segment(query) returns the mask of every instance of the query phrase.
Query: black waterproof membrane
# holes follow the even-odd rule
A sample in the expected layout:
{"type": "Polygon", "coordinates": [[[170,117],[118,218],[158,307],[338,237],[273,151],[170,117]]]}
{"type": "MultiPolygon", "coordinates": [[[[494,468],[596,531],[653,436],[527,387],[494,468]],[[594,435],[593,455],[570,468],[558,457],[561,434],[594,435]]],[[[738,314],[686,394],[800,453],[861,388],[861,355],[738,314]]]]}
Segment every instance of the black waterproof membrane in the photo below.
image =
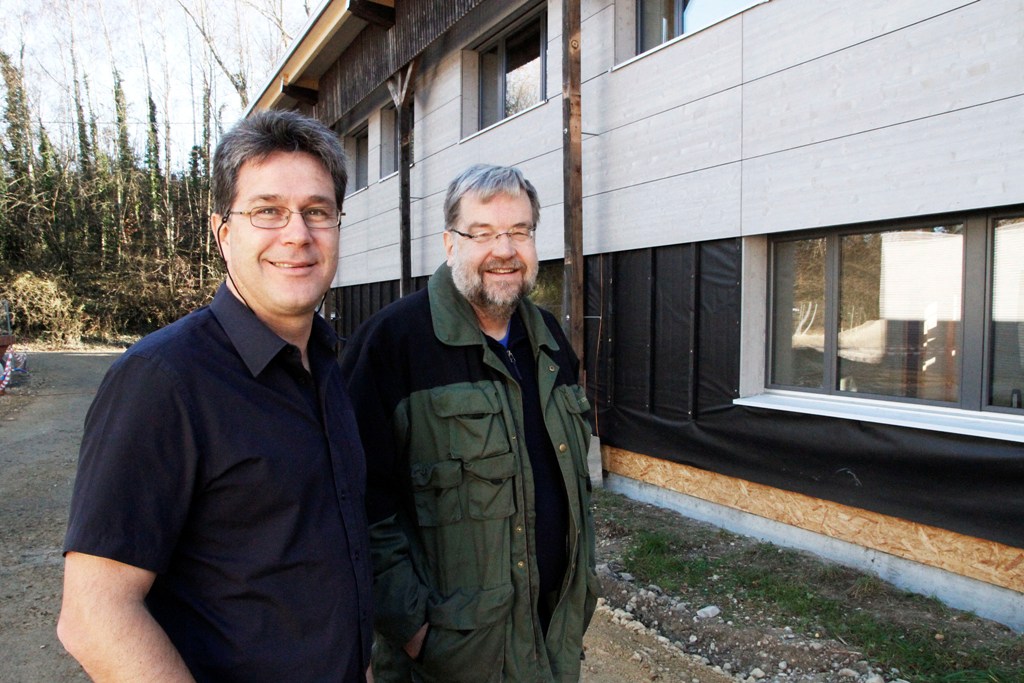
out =
{"type": "Polygon", "coordinates": [[[595,429],[604,444],[803,494],[1024,548],[1024,447],[1018,443],[851,420],[735,406],[739,383],[741,267],[740,240],[733,239],[590,256],[586,262],[586,363],[588,392],[595,409],[595,429]]]}

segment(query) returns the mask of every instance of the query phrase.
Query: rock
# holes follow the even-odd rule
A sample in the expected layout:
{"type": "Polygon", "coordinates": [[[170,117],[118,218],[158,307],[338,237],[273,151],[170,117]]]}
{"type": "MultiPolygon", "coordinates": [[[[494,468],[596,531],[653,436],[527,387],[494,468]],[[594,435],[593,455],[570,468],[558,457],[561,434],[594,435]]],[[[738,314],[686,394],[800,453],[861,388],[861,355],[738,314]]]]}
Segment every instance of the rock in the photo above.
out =
{"type": "Polygon", "coordinates": [[[702,619],[712,618],[719,615],[721,611],[719,607],[712,605],[699,609],[697,612],[697,616],[702,619]]]}
{"type": "Polygon", "coordinates": [[[841,668],[837,673],[838,676],[845,678],[855,679],[859,678],[859,674],[854,670],[847,668],[841,668]]]}
{"type": "Polygon", "coordinates": [[[865,679],[864,678],[864,683],[885,683],[885,679],[879,674],[875,673],[870,675],[865,679]]]}
{"type": "Polygon", "coordinates": [[[757,680],[762,679],[766,677],[766,673],[761,669],[756,667],[750,671],[750,678],[757,680]]]}

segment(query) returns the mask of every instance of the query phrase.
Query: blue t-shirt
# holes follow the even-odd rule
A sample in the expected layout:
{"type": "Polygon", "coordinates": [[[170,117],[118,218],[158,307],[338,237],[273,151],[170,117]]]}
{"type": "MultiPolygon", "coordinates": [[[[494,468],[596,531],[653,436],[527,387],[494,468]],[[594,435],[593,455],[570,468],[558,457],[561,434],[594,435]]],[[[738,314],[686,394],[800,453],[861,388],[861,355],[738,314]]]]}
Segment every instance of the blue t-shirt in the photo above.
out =
{"type": "Polygon", "coordinates": [[[372,636],[371,571],[365,510],[365,464],[352,409],[335,361],[333,331],[317,316],[307,349],[312,375],[303,368],[298,349],[278,337],[222,285],[213,302],[135,344],[108,372],[87,415],[64,552],[73,551],[108,558],[157,573],[146,604],[199,681],[364,681],[372,636]]]}

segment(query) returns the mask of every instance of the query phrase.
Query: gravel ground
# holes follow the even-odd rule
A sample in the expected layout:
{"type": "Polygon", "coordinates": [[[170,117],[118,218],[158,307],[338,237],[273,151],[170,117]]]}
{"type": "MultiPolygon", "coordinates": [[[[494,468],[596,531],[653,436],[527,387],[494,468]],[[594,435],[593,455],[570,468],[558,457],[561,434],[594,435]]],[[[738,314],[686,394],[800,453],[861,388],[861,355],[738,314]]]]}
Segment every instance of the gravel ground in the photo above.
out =
{"type": "MultiPolygon", "coordinates": [[[[638,528],[678,527],[707,541],[698,550],[711,558],[738,544],[756,542],[720,533],[715,528],[648,505],[620,499],[616,518],[598,506],[598,562],[605,593],[586,638],[582,680],[586,683],[638,683],[650,681],[677,681],[688,683],[890,683],[903,680],[899,672],[867,659],[862,653],[840,641],[790,628],[782,617],[748,608],[727,593],[710,602],[685,591],[671,596],[656,586],[643,585],[625,572],[622,557],[631,534],[638,528]]],[[[94,350],[29,353],[30,377],[19,377],[0,398],[0,653],[0,680],[6,683],[87,680],[56,639],[55,626],[61,597],[62,559],[60,554],[83,419],[100,379],[119,352],[94,350]]],[[[883,592],[841,596],[884,617],[931,627],[937,640],[956,632],[978,642],[1020,642],[1020,638],[998,624],[913,600],[896,601],[883,592]]],[[[808,556],[796,562],[821,563],[808,556]]]]}
{"type": "MultiPolygon", "coordinates": [[[[61,599],[62,565],[61,548],[84,416],[104,372],[119,353],[89,350],[58,352],[30,352],[28,360],[29,377],[12,384],[0,398],[0,653],[0,682],[17,683],[88,680],[84,673],[62,648],[54,633],[61,599]]],[[[582,680],[588,683],[637,683],[654,680],[723,683],[733,680],[715,672],[700,659],[680,651],[654,632],[625,623],[607,607],[600,608],[586,639],[587,654],[582,680]]]]}

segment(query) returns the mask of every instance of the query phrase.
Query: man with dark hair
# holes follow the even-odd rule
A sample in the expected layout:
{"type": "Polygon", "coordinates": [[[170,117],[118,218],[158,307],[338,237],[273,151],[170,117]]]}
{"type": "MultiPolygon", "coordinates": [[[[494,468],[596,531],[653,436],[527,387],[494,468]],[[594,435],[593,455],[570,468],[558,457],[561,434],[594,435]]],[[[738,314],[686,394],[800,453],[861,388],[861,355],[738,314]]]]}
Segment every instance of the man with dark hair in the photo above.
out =
{"type": "Polygon", "coordinates": [[[577,681],[579,677],[583,635],[597,601],[587,455],[590,436],[589,405],[578,383],[578,360],[553,316],[528,300],[540,267],[534,237],[539,217],[538,193],[516,168],[476,165],[450,183],[444,207],[446,262],[432,275],[427,288],[394,303],[364,323],[346,347],[342,366],[367,449],[369,514],[374,565],[377,637],[372,664],[377,682],[410,681],[457,683],[577,681]]]}
{"type": "Polygon", "coordinates": [[[229,681],[365,681],[372,636],[371,577],[365,506],[365,466],[352,409],[337,368],[333,331],[315,312],[334,276],[338,260],[338,230],[346,181],[344,156],[337,135],[313,119],[290,112],[261,112],[239,123],[221,139],[214,157],[212,226],[228,273],[211,304],[142,339],[109,370],[87,415],[65,546],[64,600],[57,631],[62,642],[94,680],[229,681]]]}

